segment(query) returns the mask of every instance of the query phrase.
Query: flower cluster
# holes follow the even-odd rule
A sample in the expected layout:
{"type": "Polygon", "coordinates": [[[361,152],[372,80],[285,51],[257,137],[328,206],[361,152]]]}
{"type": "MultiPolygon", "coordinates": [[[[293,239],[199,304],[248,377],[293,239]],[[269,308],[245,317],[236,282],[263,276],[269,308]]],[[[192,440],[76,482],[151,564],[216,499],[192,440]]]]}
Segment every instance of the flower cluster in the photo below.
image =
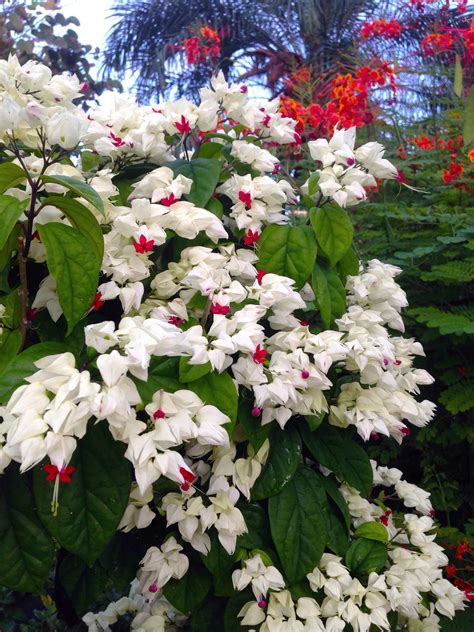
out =
{"type": "Polygon", "coordinates": [[[199,34],[185,39],[182,45],[175,47],[185,52],[187,64],[192,65],[214,61],[219,57],[221,49],[221,38],[215,30],[208,26],[202,26],[199,30],[199,34]]]}
{"type": "Polygon", "coordinates": [[[399,37],[402,32],[402,26],[398,20],[394,19],[387,20],[383,18],[379,19],[375,19],[369,22],[365,22],[362,27],[360,33],[363,39],[370,39],[376,37],[383,37],[389,39],[399,37]]]}

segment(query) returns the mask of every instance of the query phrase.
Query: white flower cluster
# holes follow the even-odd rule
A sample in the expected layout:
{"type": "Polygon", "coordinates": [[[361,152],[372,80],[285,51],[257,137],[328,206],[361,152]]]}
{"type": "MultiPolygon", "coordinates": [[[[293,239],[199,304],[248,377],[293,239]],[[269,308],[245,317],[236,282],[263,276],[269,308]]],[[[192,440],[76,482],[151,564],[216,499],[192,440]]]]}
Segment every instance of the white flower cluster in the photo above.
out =
{"type": "MultiPolygon", "coordinates": [[[[343,208],[357,205],[367,198],[367,188],[377,187],[377,179],[393,179],[397,177],[397,170],[395,166],[383,157],[385,149],[379,142],[368,142],[355,150],[356,127],[349,129],[336,129],[330,141],[319,139],[308,143],[311,156],[314,160],[322,163],[322,168],[316,171],[319,177],[318,187],[321,194],[330,198],[343,208]]],[[[303,190],[307,194],[309,185],[309,180],[303,190]]]]}
{"type": "MultiPolygon", "coordinates": [[[[314,293],[308,284],[298,291],[292,278],[260,270],[254,247],[265,225],[287,223],[298,195],[287,181],[276,179],[279,163],[269,150],[271,145],[298,142],[294,121],[281,116],[277,101],[250,100],[242,86],[228,85],[220,73],[202,93],[199,106],[185,99],[144,107],[121,95],[86,115],[73,102],[81,93],[75,77],[52,77],[48,68],[30,62],[21,67],[14,57],[0,63],[0,136],[17,164],[28,171],[29,181],[16,183],[5,193],[23,201],[32,197],[31,178],[66,175],[86,183],[82,168],[58,162],[63,153],[79,144],[95,153],[104,163],[87,181],[104,203],[104,217],[85,199],[77,198],[103,224],[104,246],[100,284],[92,310],[118,298],[123,309],[116,320],[94,320],[84,328],[88,359],[79,370],[72,352],[49,356],[35,362],[36,369],[0,409],[0,474],[14,460],[23,472],[48,457],[59,475],[68,476],[67,466],[90,421],[107,425],[114,439],[126,444],[125,457],[133,464],[135,479],[119,529],[126,532],[152,524],[155,508],[175,534],[147,552],[129,596],[83,618],[90,630],[107,630],[124,614],[133,612],[132,630],[164,630],[185,620],[162,596],[162,587],[171,579],[180,580],[188,570],[189,561],[180,542],[206,556],[215,536],[230,555],[247,528],[238,500],[247,499],[269,455],[271,436],[254,449],[239,437],[240,424],[230,433],[235,419],[193,391],[192,382],[168,388],[156,388],[144,402],[137,381],[152,383],[153,369],[170,357],[182,369],[226,379],[230,393],[248,401],[256,425],[272,424],[284,430],[291,418],[329,413],[329,423],[341,427],[353,425],[364,440],[379,432],[400,441],[408,431],[407,422],[422,427],[433,417],[434,404],[416,401],[420,386],[433,380],[426,371],[414,368],[414,357],[423,353],[420,343],[391,334],[391,330],[404,331],[400,313],[407,300],[394,278],[400,270],[373,260],[347,281],[348,306],[333,330],[319,331],[300,318],[314,306],[314,293]],[[224,200],[224,218],[189,201],[194,181],[178,172],[176,159],[187,158],[186,141],[190,135],[198,148],[201,134],[216,129],[226,149],[221,159],[224,174],[215,193],[224,200]],[[145,160],[156,166],[122,195],[113,182],[116,170],[145,160]],[[175,486],[154,501],[154,485],[163,477],[175,486]],[[328,401],[334,376],[351,378],[343,384],[335,401],[328,401]],[[173,238],[171,262],[163,256],[173,238]],[[17,140],[33,151],[18,150],[17,140]],[[183,243],[199,237],[201,245],[183,243]]],[[[440,576],[447,559],[432,539],[429,494],[403,480],[400,472],[375,466],[375,485],[391,486],[404,505],[426,514],[422,517],[406,513],[402,527],[394,527],[391,515],[342,482],[340,489],[356,526],[376,519],[386,525],[390,539],[389,560],[380,574],[371,573],[366,586],[351,575],[340,559],[327,553],[307,579],[315,597],[301,597],[295,604],[279,570],[256,554],[231,575],[237,591],[251,586],[257,601],[246,604],[239,615],[244,625],[260,626],[261,632],[313,630],[341,632],[348,623],[357,632],[367,632],[372,624],[388,631],[387,613],[396,612],[403,626],[419,619],[422,632],[438,629],[436,612],[449,616],[463,606],[461,592],[440,576]],[[429,592],[433,606],[426,607],[421,597],[429,592]]],[[[332,139],[309,142],[311,157],[323,164],[319,172],[319,196],[349,207],[366,197],[366,188],[397,174],[376,142],[355,149],[355,130],[336,130],[332,139]]],[[[36,206],[28,211],[32,229],[50,222],[71,223],[43,194],[65,195],[66,186],[42,180],[36,206]]],[[[33,310],[46,309],[55,323],[63,314],[54,277],[45,277],[32,301],[33,310]]],[[[47,260],[46,248],[34,237],[27,256],[39,264],[47,260]]]]}

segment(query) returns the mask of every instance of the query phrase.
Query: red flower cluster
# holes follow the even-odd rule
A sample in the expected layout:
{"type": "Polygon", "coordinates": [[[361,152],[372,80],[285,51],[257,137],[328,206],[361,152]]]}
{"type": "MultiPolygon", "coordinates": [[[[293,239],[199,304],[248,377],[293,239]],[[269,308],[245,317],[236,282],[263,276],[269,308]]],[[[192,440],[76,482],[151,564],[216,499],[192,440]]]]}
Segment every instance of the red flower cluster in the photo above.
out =
{"type": "Polygon", "coordinates": [[[462,177],[463,171],[463,166],[462,164],[451,161],[448,169],[443,169],[443,174],[442,179],[445,184],[449,184],[453,181],[462,177]]]}
{"type": "Polygon", "coordinates": [[[427,56],[431,56],[447,52],[451,50],[454,44],[454,40],[452,36],[446,33],[433,33],[424,37],[421,42],[421,46],[424,54],[427,56]]]}
{"type": "Polygon", "coordinates": [[[387,20],[383,19],[375,19],[370,22],[365,22],[362,27],[360,32],[362,39],[370,39],[376,37],[383,37],[388,39],[398,37],[401,35],[402,30],[402,26],[399,21],[395,19],[387,20]]]}
{"type": "MultiPolygon", "coordinates": [[[[395,94],[396,88],[394,70],[387,62],[378,62],[377,65],[364,66],[359,69],[355,76],[349,73],[343,75],[339,74],[332,80],[326,90],[326,94],[329,98],[327,105],[322,105],[318,102],[305,106],[291,97],[283,95],[280,99],[280,110],[283,115],[297,121],[296,130],[300,134],[304,132],[308,139],[332,132],[336,125],[346,128],[354,126],[358,127],[371,122],[373,117],[370,110],[369,101],[370,91],[374,88],[388,86],[395,94]]],[[[315,102],[318,98],[322,95],[315,95],[315,102]]]]}
{"type": "Polygon", "coordinates": [[[193,36],[184,40],[183,45],[178,47],[185,52],[188,65],[193,65],[210,61],[214,61],[219,57],[221,49],[221,39],[217,32],[208,26],[204,26],[199,29],[199,35],[193,36]]]}

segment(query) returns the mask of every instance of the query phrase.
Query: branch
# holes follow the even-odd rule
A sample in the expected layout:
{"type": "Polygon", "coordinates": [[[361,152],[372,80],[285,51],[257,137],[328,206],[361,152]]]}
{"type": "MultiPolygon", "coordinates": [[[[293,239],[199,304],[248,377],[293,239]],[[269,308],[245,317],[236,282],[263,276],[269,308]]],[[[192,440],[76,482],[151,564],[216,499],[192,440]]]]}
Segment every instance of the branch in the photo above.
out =
{"type": "Polygon", "coordinates": [[[18,260],[20,280],[20,284],[18,291],[20,302],[20,319],[19,330],[21,338],[20,351],[23,347],[25,342],[28,325],[27,313],[28,303],[28,292],[27,277],[26,264],[27,260],[24,256],[22,247],[23,241],[20,237],[18,240],[18,260]]]}

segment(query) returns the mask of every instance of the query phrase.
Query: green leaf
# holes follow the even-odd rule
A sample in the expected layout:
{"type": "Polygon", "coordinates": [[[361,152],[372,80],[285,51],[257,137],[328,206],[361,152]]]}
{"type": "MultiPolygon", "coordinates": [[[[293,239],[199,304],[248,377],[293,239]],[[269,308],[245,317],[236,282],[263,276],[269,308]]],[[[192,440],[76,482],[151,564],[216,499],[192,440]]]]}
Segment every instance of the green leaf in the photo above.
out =
{"type": "Polygon", "coordinates": [[[237,506],[242,513],[248,529],[248,532],[237,538],[237,548],[242,547],[247,549],[266,548],[271,542],[269,539],[269,525],[267,515],[263,508],[259,504],[246,501],[240,501],[237,506]]]}
{"type": "Polygon", "coordinates": [[[464,144],[467,146],[474,143],[474,86],[472,86],[466,101],[464,116],[464,123],[463,132],[464,144]]]}
{"type": "Polygon", "coordinates": [[[109,575],[107,570],[97,563],[90,567],[82,560],[76,556],[68,554],[61,562],[58,568],[58,574],[59,580],[65,591],[71,600],[78,614],[82,614],[90,609],[90,604],[96,603],[101,595],[109,588],[109,575]]]}
{"type": "Polygon", "coordinates": [[[247,602],[250,602],[255,600],[253,593],[247,588],[246,590],[237,594],[228,600],[225,608],[224,617],[224,632],[242,632],[242,630],[246,630],[255,629],[255,626],[247,626],[241,625],[241,618],[238,617],[239,612],[247,602]]]}
{"type": "Polygon", "coordinates": [[[25,378],[38,370],[33,363],[46,356],[55,354],[64,353],[67,349],[64,344],[53,342],[44,342],[32,346],[10,360],[0,373],[0,402],[5,403],[9,398],[14,390],[24,382],[25,378]]]}
{"type": "Polygon", "coordinates": [[[232,379],[229,374],[225,372],[220,374],[215,372],[211,372],[200,378],[189,383],[188,388],[198,395],[206,404],[215,406],[223,413],[229,417],[232,422],[225,426],[230,434],[234,426],[237,418],[238,392],[236,387],[232,379]]]}
{"type": "Polygon", "coordinates": [[[172,393],[182,388],[184,386],[178,381],[179,357],[153,357],[151,361],[148,373],[148,379],[144,381],[133,378],[140,396],[144,405],[148,404],[152,401],[154,393],[162,389],[168,392],[172,393]]]}
{"type": "Polygon", "coordinates": [[[270,498],[268,507],[272,537],[287,578],[290,583],[297,582],[314,569],[319,562],[327,544],[326,520],[324,515],[327,511],[325,492],[317,475],[308,468],[301,466],[293,477],[279,494],[270,498]]]}
{"type": "MultiPolygon", "coordinates": [[[[6,276],[5,280],[1,279],[6,292],[8,289],[8,275],[11,263],[11,258],[12,252],[18,248],[18,238],[20,234],[21,226],[17,223],[13,228],[4,246],[0,250],[0,273],[6,276]]],[[[1,289],[3,291],[3,286],[1,289]]]]}
{"type": "Polygon", "coordinates": [[[270,446],[269,453],[265,464],[251,491],[252,500],[260,500],[271,497],[278,493],[287,485],[294,475],[300,463],[301,457],[301,441],[298,433],[293,429],[286,428],[283,430],[276,426],[271,432],[269,436],[270,446]]]}
{"type": "Polygon", "coordinates": [[[26,475],[21,475],[16,464],[9,466],[0,478],[0,584],[13,590],[24,592],[40,593],[47,578],[54,558],[54,546],[52,540],[38,519],[34,505],[34,500],[26,481],[26,475]]]}
{"type": "Polygon", "coordinates": [[[14,331],[4,330],[0,338],[0,375],[3,370],[13,359],[19,351],[21,344],[21,336],[18,330],[14,331]]]}
{"type": "Polygon", "coordinates": [[[11,162],[4,162],[0,164],[0,193],[3,193],[4,191],[14,187],[21,182],[26,179],[26,174],[21,167],[11,162]]]}
{"type": "Polygon", "coordinates": [[[298,226],[278,225],[274,224],[265,227],[258,242],[257,251],[260,268],[267,272],[289,277],[294,279],[297,289],[301,288],[310,276],[316,259],[317,245],[311,230],[306,226],[298,226]]]}
{"type": "Polygon", "coordinates": [[[24,210],[24,204],[14,197],[6,195],[0,195],[0,250],[5,245],[14,226],[24,210]]]}
{"type": "Polygon", "coordinates": [[[351,523],[351,518],[347,503],[341,493],[335,480],[332,475],[327,476],[322,476],[322,482],[327,494],[329,498],[339,510],[346,529],[348,533],[349,531],[351,523]]]}
{"type": "Polygon", "coordinates": [[[353,541],[346,553],[345,558],[345,562],[351,571],[358,575],[367,575],[373,572],[379,571],[385,564],[387,557],[387,548],[383,543],[376,541],[362,538],[357,540],[353,541]]]}
{"type": "Polygon", "coordinates": [[[42,175],[41,180],[45,183],[51,183],[60,185],[65,187],[78,197],[80,197],[84,199],[94,206],[100,213],[104,215],[104,207],[102,199],[96,191],[88,184],[80,180],[67,176],[58,176],[42,175]]]}
{"type": "Polygon", "coordinates": [[[365,539],[378,541],[386,544],[388,541],[388,532],[384,525],[379,522],[372,521],[363,524],[358,527],[355,531],[354,535],[358,538],[365,538],[365,539]]]}
{"type": "Polygon", "coordinates": [[[89,239],[76,229],[59,223],[53,222],[39,227],[39,233],[46,250],[48,268],[50,273],[56,281],[59,301],[68,325],[68,334],[72,331],[73,327],[82,319],[92,304],[97,288],[100,269],[94,248],[89,239]]]}
{"type": "Polygon", "coordinates": [[[456,55],[455,59],[454,78],[454,83],[453,88],[454,92],[457,97],[461,98],[463,94],[463,70],[460,56],[456,55]]]}
{"type": "Polygon", "coordinates": [[[212,142],[206,142],[201,145],[199,149],[198,154],[199,158],[208,158],[206,159],[212,158],[222,153],[223,145],[222,143],[212,142]]]}
{"type": "Polygon", "coordinates": [[[179,580],[172,579],[163,587],[163,594],[174,607],[184,614],[188,614],[197,606],[203,602],[207,595],[211,586],[211,577],[208,571],[202,566],[198,566],[193,562],[185,575],[179,580]]]}
{"type": "Polygon", "coordinates": [[[348,276],[354,276],[358,274],[359,270],[359,260],[353,249],[349,249],[343,257],[338,261],[337,268],[343,282],[344,284],[348,276]]]}
{"type": "Polygon", "coordinates": [[[179,362],[179,378],[180,382],[185,383],[191,382],[196,380],[202,377],[207,374],[212,370],[212,366],[210,362],[206,362],[205,364],[193,365],[189,364],[189,357],[180,357],[179,362]]]}
{"type": "Polygon", "coordinates": [[[318,261],[313,271],[312,282],[312,287],[316,297],[323,325],[328,329],[337,317],[338,318],[345,312],[346,304],[346,294],[345,289],[339,276],[335,270],[331,269],[323,263],[318,261]]]}
{"type": "Polygon", "coordinates": [[[210,533],[211,541],[211,547],[207,555],[200,554],[201,560],[208,570],[212,573],[214,585],[214,595],[222,597],[228,597],[234,595],[234,590],[231,577],[232,572],[232,568],[236,562],[236,555],[229,555],[221,545],[215,532],[210,533]]]}
{"type": "Polygon", "coordinates": [[[348,484],[357,489],[363,494],[368,496],[372,488],[373,474],[369,458],[366,452],[348,436],[348,431],[324,424],[314,432],[310,432],[308,428],[302,427],[302,436],[306,446],[316,461],[343,478],[348,484]]]}
{"type": "Polygon", "coordinates": [[[261,425],[261,418],[252,416],[249,404],[241,400],[239,401],[238,414],[238,421],[243,426],[246,435],[251,445],[255,451],[258,451],[266,439],[267,439],[272,428],[272,424],[261,425]]]}
{"type": "Polygon", "coordinates": [[[100,163],[103,159],[103,157],[91,151],[82,151],[80,154],[81,167],[83,172],[88,172],[94,170],[100,163]]]}
{"type": "Polygon", "coordinates": [[[65,549],[78,556],[90,565],[97,559],[114,535],[128,502],[131,482],[131,465],[124,457],[124,444],[114,441],[104,421],[88,427],[86,435],[79,441],[71,461],[75,469],[70,483],[60,485],[58,514],[54,516],[51,511],[51,504],[54,482],[46,482],[41,466],[34,469],[34,491],[40,518],[48,530],[65,549]]]}
{"type": "Polygon", "coordinates": [[[226,601],[219,599],[209,599],[209,598],[194,610],[191,619],[191,632],[213,632],[223,629],[223,613],[226,601]]]}
{"type": "Polygon", "coordinates": [[[193,183],[189,194],[185,195],[185,198],[199,207],[204,208],[212,196],[218,184],[222,165],[220,160],[212,158],[198,158],[190,161],[184,160],[177,160],[170,162],[165,165],[172,169],[175,176],[181,174],[193,180],[193,183]]]}
{"type": "Polygon", "coordinates": [[[317,430],[324,420],[326,414],[325,412],[321,412],[316,415],[306,415],[305,418],[311,431],[317,430]]]}
{"type": "Polygon", "coordinates": [[[322,251],[329,259],[331,266],[334,266],[347,252],[352,244],[353,234],[353,227],[350,218],[345,210],[336,206],[328,205],[320,208],[311,209],[310,214],[311,223],[318,243],[322,251]]]}
{"type": "Polygon", "coordinates": [[[100,226],[93,214],[83,205],[76,200],[72,198],[64,196],[50,196],[43,201],[61,210],[75,228],[86,237],[87,237],[94,247],[99,265],[101,265],[104,252],[104,241],[102,231],[100,226]]]}

